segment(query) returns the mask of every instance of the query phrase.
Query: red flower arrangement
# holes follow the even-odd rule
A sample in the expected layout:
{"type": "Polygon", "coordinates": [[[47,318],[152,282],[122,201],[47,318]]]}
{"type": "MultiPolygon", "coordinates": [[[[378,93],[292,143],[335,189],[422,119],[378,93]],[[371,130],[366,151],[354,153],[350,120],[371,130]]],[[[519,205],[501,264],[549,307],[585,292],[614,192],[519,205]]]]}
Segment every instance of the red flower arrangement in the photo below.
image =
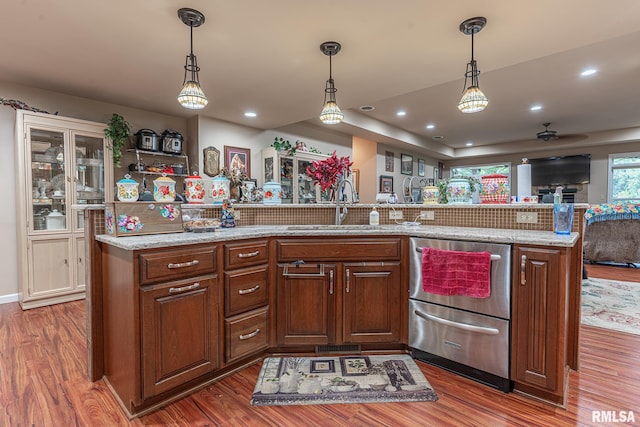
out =
{"type": "Polygon", "coordinates": [[[337,157],[335,150],[330,157],[321,161],[313,161],[311,165],[307,167],[306,172],[313,180],[315,185],[320,185],[322,190],[326,190],[335,185],[339,177],[346,177],[351,171],[352,162],[350,160],[348,156],[342,157],[337,157]]]}

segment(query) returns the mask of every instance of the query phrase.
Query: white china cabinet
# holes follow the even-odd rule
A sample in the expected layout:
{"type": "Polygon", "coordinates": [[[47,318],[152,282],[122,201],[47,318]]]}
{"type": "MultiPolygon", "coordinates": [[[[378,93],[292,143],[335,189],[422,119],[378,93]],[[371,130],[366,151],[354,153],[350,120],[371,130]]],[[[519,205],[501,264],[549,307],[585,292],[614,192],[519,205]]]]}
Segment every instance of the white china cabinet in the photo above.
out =
{"type": "Polygon", "coordinates": [[[21,307],[25,309],[85,298],[85,268],[84,211],[73,209],[71,205],[100,204],[113,199],[111,194],[113,186],[111,152],[107,148],[104,132],[105,124],[45,114],[19,110],[17,114],[15,148],[17,180],[16,187],[17,233],[19,267],[18,272],[21,307]]]}
{"type": "Polygon", "coordinates": [[[311,165],[313,161],[320,161],[329,157],[321,154],[306,152],[297,152],[293,155],[288,155],[288,153],[283,151],[278,151],[272,147],[268,147],[262,151],[263,164],[262,162],[264,183],[272,181],[280,182],[282,190],[282,203],[294,203],[305,204],[316,203],[330,200],[330,195],[328,191],[321,191],[319,186],[315,185],[311,177],[308,176],[306,172],[307,167],[311,165]]]}

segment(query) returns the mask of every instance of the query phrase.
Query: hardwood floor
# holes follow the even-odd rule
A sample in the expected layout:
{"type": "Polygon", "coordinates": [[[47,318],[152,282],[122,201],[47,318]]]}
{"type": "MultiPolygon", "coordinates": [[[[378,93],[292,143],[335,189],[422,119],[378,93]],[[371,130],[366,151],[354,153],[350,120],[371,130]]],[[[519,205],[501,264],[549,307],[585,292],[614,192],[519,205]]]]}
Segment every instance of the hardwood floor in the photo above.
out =
{"type": "MultiPolygon", "coordinates": [[[[0,401],[3,409],[0,413],[0,426],[162,426],[166,425],[189,426],[447,426],[589,426],[602,424],[592,421],[592,411],[632,411],[637,421],[625,425],[640,425],[640,336],[584,326],[582,330],[580,372],[570,372],[569,396],[566,410],[536,402],[514,393],[507,394],[418,361],[418,364],[438,394],[438,402],[405,403],[321,405],[273,407],[252,407],[249,402],[260,367],[255,365],[224,379],[181,400],[141,418],[128,421],[102,380],[91,384],[87,379],[85,333],[86,321],[84,300],[24,311],[15,303],[0,305],[0,401]]],[[[598,265],[586,267],[590,276],[640,282],[640,270],[598,265]]]]}

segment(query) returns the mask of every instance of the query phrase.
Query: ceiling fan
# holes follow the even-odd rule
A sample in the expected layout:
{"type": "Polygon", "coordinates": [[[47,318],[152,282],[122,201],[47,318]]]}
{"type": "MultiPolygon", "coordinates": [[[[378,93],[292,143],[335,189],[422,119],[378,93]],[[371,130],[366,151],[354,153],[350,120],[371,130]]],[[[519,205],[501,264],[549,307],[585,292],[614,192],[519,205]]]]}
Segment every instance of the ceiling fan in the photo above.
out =
{"type": "Polygon", "coordinates": [[[538,139],[545,141],[555,140],[559,138],[559,135],[557,135],[557,131],[551,130],[549,130],[550,122],[546,122],[548,123],[543,123],[545,130],[537,133],[536,135],[538,139]]]}

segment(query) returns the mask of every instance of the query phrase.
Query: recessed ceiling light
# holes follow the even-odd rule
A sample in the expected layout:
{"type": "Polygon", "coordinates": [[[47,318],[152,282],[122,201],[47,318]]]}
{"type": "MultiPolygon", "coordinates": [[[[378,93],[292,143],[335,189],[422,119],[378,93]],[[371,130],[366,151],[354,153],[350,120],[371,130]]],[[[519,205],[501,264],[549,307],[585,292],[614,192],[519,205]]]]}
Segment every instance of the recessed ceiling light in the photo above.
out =
{"type": "Polygon", "coordinates": [[[402,111],[398,111],[397,114],[396,112],[397,116],[405,116],[406,114],[406,112],[401,110],[402,111]]]}
{"type": "Polygon", "coordinates": [[[542,108],[542,106],[540,105],[534,105],[530,107],[530,111],[540,111],[542,108]]]}
{"type": "Polygon", "coordinates": [[[434,129],[435,127],[435,125],[433,124],[429,124],[425,127],[428,129],[434,129]]]}
{"type": "Polygon", "coordinates": [[[359,109],[362,111],[371,111],[375,110],[375,107],[371,105],[364,105],[359,107],[359,109]]]}
{"type": "Polygon", "coordinates": [[[257,113],[250,111],[246,112],[243,114],[247,117],[252,117],[250,118],[257,117],[257,113]]]}
{"type": "Polygon", "coordinates": [[[593,68],[588,68],[590,69],[586,69],[581,72],[581,76],[589,76],[597,73],[598,70],[593,68]]]}
{"type": "Polygon", "coordinates": [[[466,147],[473,146],[473,142],[468,142],[464,145],[468,146],[466,147]]]}

